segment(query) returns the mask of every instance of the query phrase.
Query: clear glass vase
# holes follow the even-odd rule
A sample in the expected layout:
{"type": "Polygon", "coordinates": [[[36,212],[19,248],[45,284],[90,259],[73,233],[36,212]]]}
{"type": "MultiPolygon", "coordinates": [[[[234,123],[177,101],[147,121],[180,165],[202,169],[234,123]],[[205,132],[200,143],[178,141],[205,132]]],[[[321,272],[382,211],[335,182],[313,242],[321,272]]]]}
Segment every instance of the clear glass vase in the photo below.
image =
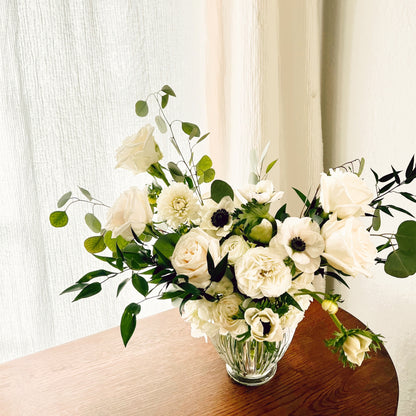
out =
{"type": "Polygon", "coordinates": [[[259,342],[253,339],[249,339],[245,341],[239,341],[228,334],[224,335],[218,334],[210,338],[217,351],[226,364],[226,368],[227,372],[232,379],[238,383],[248,386],[258,386],[266,383],[275,375],[277,367],[277,362],[281,359],[291,343],[295,329],[287,329],[281,342],[275,343],[273,348],[267,349],[263,342],[259,342]]]}

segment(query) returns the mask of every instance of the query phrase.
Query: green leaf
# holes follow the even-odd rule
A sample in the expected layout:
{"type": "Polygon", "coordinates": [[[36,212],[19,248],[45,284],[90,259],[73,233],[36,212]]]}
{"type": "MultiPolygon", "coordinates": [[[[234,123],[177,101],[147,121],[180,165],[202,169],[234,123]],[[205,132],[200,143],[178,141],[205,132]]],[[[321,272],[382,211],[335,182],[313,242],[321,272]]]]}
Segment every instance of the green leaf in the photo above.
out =
{"type": "Polygon", "coordinates": [[[161,99],[161,105],[163,109],[167,106],[169,98],[169,95],[167,94],[165,95],[163,95],[161,99]]]}
{"type": "Polygon", "coordinates": [[[90,297],[97,294],[102,290],[101,283],[97,282],[96,282],[89,284],[83,288],[73,301],[74,302],[80,299],[90,297]]]}
{"type": "Polygon", "coordinates": [[[363,158],[360,159],[359,169],[357,175],[359,177],[360,177],[364,169],[365,163],[365,159],[363,158]]]}
{"type": "Polygon", "coordinates": [[[85,221],[87,225],[93,232],[98,233],[101,231],[101,224],[100,222],[95,215],[91,213],[87,213],[85,216],[85,221]]]}
{"type": "Polygon", "coordinates": [[[211,168],[207,170],[206,170],[203,175],[203,182],[208,183],[214,180],[215,176],[215,170],[211,168]]]}
{"type": "Polygon", "coordinates": [[[156,251],[162,254],[166,259],[170,259],[172,255],[176,245],[180,237],[180,235],[176,233],[169,233],[171,234],[166,234],[161,236],[156,242],[153,247],[156,251]]]}
{"type": "Polygon", "coordinates": [[[149,109],[146,101],[140,100],[136,103],[135,108],[136,114],[141,117],[145,117],[148,113],[149,109]]]}
{"type": "Polygon", "coordinates": [[[141,294],[145,297],[146,295],[147,297],[149,286],[148,288],[148,283],[143,277],[139,275],[134,273],[133,275],[132,273],[132,283],[135,289],[141,294]]]}
{"type": "Polygon", "coordinates": [[[199,161],[196,165],[196,169],[199,170],[203,171],[203,172],[211,168],[212,166],[212,161],[210,157],[206,155],[204,155],[199,161]]]}
{"type": "Polygon", "coordinates": [[[61,295],[67,293],[73,292],[74,291],[78,291],[84,288],[84,287],[88,285],[85,283],[76,283],[67,288],[59,294],[61,295]]]}
{"type": "Polygon", "coordinates": [[[266,174],[271,170],[278,160],[279,159],[277,159],[273,161],[267,166],[266,170],[266,174]]]}
{"type": "Polygon", "coordinates": [[[230,185],[229,185],[225,182],[221,180],[216,180],[212,182],[211,187],[211,199],[218,203],[226,196],[229,196],[233,201],[234,197],[234,193],[230,185]]]}
{"type": "Polygon", "coordinates": [[[92,199],[92,197],[89,191],[81,187],[78,187],[81,192],[87,199],[91,201],[92,199]]]}
{"type": "Polygon", "coordinates": [[[68,222],[68,217],[65,211],[55,211],[50,214],[49,219],[52,226],[57,227],[57,228],[66,226],[68,222]]]}
{"type": "Polygon", "coordinates": [[[409,178],[412,176],[414,162],[415,156],[413,155],[406,169],[405,175],[407,180],[409,178]]]}
{"type": "Polygon", "coordinates": [[[280,207],[278,211],[277,211],[275,215],[275,219],[276,219],[282,222],[288,217],[289,217],[289,213],[288,215],[286,211],[287,205],[288,204],[284,204],[284,205],[280,207]]]}
{"type": "Polygon", "coordinates": [[[161,90],[162,91],[166,94],[171,96],[176,97],[176,95],[173,90],[169,85],[164,85],[161,90]]]}
{"type": "Polygon", "coordinates": [[[58,200],[57,205],[57,207],[60,208],[64,206],[68,201],[72,195],[72,192],[70,191],[66,193],[58,200]]]}
{"type": "Polygon", "coordinates": [[[136,315],[140,313],[141,307],[140,305],[135,303],[130,303],[125,309],[121,319],[120,328],[121,334],[123,342],[126,347],[128,343],[135,330],[136,324],[136,315]]]}
{"type": "Polygon", "coordinates": [[[163,300],[177,298],[184,298],[187,294],[187,292],[179,290],[175,290],[177,291],[167,292],[165,292],[158,298],[163,300]]]}
{"type": "Polygon", "coordinates": [[[116,246],[123,250],[128,244],[129,246],[129,242],[125,240],[122,236],[117,236],[117,238],[112,238],[112,231],[107,231],[104,235],[104,242],[107,247],[113,252],[117,252],[116,246]]]}
{"type": "Polygon", "coordinates": [[[100,236],[96,236],[87,238],[84,242],[84,246],[89,253],[98,253],[103,251],[106,247],[106,245],[104,241],[104,238],[101,234],[100,236]]]}
{"type": "Polygon", "coordinates": [[[416,221],[408,220],[410,221],[403,221],[398,228],[396,235],[396,239],[400,250],[403,251],[416,254],[416,221]]]}
{"type": "Polygon", "coordinates": [[[416,203],[415,195],[412,194],[407,192],[400,192],[401,195],[407,199],[415,203],[416,203]]]}
{"type": "Polygon", "coordinates": [[[165,133],[167,132],[167,127],[165,122],[161,116],[157,115],[155,118],[155,121],[158,128],[160,132],[164,134],[165,133]]]}
{"type": "MultiPolygon", "coordinates": [[[[378,208],[376,209],[375,209],[372,220],[372,226],[375,231],[378,231],[380,228],[381,224],[380,209],[378,208]]],[[[381,203],[381,201],[379,204],[379,208],[381,203]]]]}
{"type": "Polygon", "coordinates": [[[97,270],[89,272],[82,277],[82,278],[77,281],[77,283],[84,283],[89,281],[93,279],[94,278],[104,276],[114,275],[116,273],[102,269],[98,269],[100,270],[97,270]]]}
{"type": "Polygon", "coordinates": [[[192,123],[188,122],[182,122],[182,131],[188,135],[190,139],[194,137],[199,137],[200,135],[200,130],[198,126],[192,123]]]}
{"type": "Polygon", "coordinates": [[[306,196],[299,190],[295,188],[292,188],[304,203],[308,208],[310,206],[310,202],[306,196]]]}
{"type": "Polygon", "coordinates": [[[199,138],[197,142],[195,143],[197,144],[201,142],[205,139],[207,138],[210,133],[207,133],[205,134],[199,138]]]}
{"type": "Polygon", "coordinates": [[[415,253],[404,252],[400,249],[391,252],[387,258],[384,268],[385,272],[395,277],[402,278],[407,277],[416,273],[416,258],[415,253]]]}
{"type": "Polygon", "coordinates": [[[122,289],[123,289],[130,279],[131,278],[127,278],[125,279],[118,285],[116,297],[118,297],[122,289]]]}
{"type": "Polygon", "coordinates": [[[414,215],[408,211],[400,207],[399,207],[392,205],[387,205],[388,208],[401,212],[412,217],[414,217],[414,215]]]}
{"type": "Polygon", "coordinates": [[[99,256],[100,255],[93,254],[96,258],[104,262],[105,262],[113,267],[117,268],[118,270],[123,271],[124,268],[123,265],[118,266],[117,263],[117,259],[113,257],[99,256]]]}
{"type": "Polygon", "coordinates": [[[177,165],[173,162],[169,162],[167,166],[172,177],[176,182],[183,182],[185,178],[184,174],[182,172],[177,165]]]}
{"type": "Polygon", "coordinates": [[[215,282],[219,282],[223,277],[225,274],[227,268],[228,262],[228,252],[221,260],[218,264],[212,271],[212,273],[210,273],[211,277],[211,280],[215,282]]]}
{"type": "Polygon", "coordinates": [[[251,184],[255,184],[254,185],[258,183],[260,180],[259,176],[254,172],[250,172],[248,181],[250,185],[251,184]]]}

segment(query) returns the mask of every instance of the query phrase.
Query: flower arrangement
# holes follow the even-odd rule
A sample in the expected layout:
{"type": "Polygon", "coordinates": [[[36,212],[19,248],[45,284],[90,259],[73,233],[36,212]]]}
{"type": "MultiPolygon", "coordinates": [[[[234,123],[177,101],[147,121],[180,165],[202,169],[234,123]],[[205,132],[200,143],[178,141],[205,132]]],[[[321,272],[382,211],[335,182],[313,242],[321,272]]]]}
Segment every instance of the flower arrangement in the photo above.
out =
{"type": "Polygon", "coordinates": [[[179,161],[162,164],[162,153],[154,137],[155,128],[148,123],[136,134],[124,140],[116,155],[117,167],[130,170],[135,174],[149,174],[153,179],[146,189],[132,187],[122,193],[108,210],[107,221],[104,227],[94,213],[94,206],[104,204],[91,196],[87,190],[80,188],[83,197],[79,198],[67,192],[58,201],[59,210],[50,214],[50,223],[57,228],[68,224],[67,210],[74,202],[88,202],[93,210],[85,215],[86,224],[96,234],[84,242],[85,248],[99,260],[107,264],[107,268],[90,271],[61,293],[78,292],[75,301],[98,294],[106,281],[130,273],[118,285],[117,296],[126,284],[131,283],[140,295],[140,300],[127,306],[121,318],[121,335],[125,346],[133,334],[142,303],[151,298],[170,299],[178,306],[183,318],[191,324],[193,337],[229,335],[239,341],[253,339],[269,348],[282,340],[286,332],[297,327],[312,300],[319,302],[337,328],[332,339],[326,341],[328,347],[338,354],[343,364],[353,368],[362,364],[370,350],[377,350],[382,343],[381,336],[366,330],[345,328],[337,317],[338,304],[342,301],[340,294],[317,292],[312,284],[316,278],[334,278],[348,287],[348,279],[360,275],[370,277],[373,263],[382,263],[386,272],[392,276],[405,277],[416,273],[416,221],[402,221],[396,233],[379,233],[382,213],[392,217],[394,210],[413,216],[403,208],[384,202],[392,192],[416,203],[415,194],[401,190],[416,178],[416,165],[413,156],[404,172],[395,169],[380,177],[374,170],[375,190],[371,190],[361,177],[365,159],[353,161],[321,174],[320,185],[313,196],[307,196],[298,190],[293,189],[304,203],[300,216],[289,216],[286,205],[278,204],[284,192],[276,190],[267,175],[278,160],[263,166],[267,148],[258,161],[256,170],[250,174],[250,184],[236,191],[223,180],[216,179],[210,156],[195,157],[195,149],[210,133],[202,135],[198,126],[189,122],[169,121],[164,112],[169,100],[177,95],[167,84],[161,90],[136,103],[136,114],[141,117],[148,116],[150,100],[154,99],[157,112],[155,123],[162,135],[168,134],[168,139],[178,154],[179,161]],[[276,212],[272,212],[272,203],[279,206],[276,212]],[[383,239],[377,247],[373,242],[377,239],[383,239]],[[98,254],[105,250],[109,251],[107,255],[98,254]],[[386,258],[379,257],[387,250],[386,258]]]}

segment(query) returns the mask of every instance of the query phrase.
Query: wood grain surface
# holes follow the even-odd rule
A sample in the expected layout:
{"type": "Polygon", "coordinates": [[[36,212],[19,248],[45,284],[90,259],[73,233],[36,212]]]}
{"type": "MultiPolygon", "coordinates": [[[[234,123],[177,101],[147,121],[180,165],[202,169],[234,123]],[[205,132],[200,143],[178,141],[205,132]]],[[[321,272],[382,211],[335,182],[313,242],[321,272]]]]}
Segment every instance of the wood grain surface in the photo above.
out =
{"type": "MultiPolygon", "coordinates": [[[[191,337],[189,325],[182,321],[176,308],[138,321],[136,332],[127,348],[123,347],[118,328],[106,331],[0,365],[0,414],[6,416],[25,415],[115,415],[171,416],[196,415],[243,415],[247,416],[268,415],[335,415],[384,416],[395,415],[398,401],[398,384],[396,372],[388,353],[384,348],[355,371],[343,367],[325,346],[322,339],[330,337],[335,327],[315,301],[307,312],[307,317],[299,325],[291,345],[278,366],[277,375],[268,383],[259,387],[245,387],[232,382],[226,372],[224,364],[211,344],[191,337]]],[[[341,309],[338,315],[347,327],[364,326],[361,322],[341,309]]]]}

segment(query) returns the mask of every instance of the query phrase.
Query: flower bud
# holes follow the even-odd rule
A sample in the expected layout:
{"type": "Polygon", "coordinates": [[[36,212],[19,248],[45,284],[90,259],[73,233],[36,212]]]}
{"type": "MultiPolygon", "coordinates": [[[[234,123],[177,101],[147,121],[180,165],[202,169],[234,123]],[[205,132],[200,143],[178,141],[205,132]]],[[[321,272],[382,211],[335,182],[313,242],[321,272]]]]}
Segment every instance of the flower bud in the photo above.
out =
{"type": "Polygon", "coordinates": [[[326,299],[322,302],[321,306],[323,310],[328,312],[330,314],[336,314],[338,310],[338,306],[336,302],[332,300],[326,299]]]}

